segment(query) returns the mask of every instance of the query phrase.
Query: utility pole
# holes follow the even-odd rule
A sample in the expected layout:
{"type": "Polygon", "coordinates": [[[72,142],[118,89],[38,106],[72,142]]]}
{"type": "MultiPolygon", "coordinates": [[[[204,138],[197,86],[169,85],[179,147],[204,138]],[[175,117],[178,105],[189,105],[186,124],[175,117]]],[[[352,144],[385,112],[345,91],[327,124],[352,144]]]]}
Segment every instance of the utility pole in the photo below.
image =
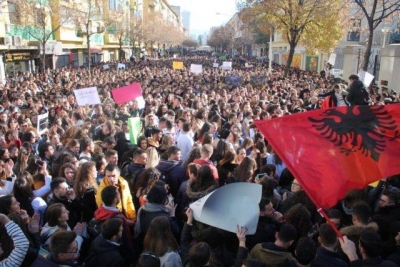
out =
{"type": "Polygon", "coordinates": [[[272,42],[273,38],[272,37],[274,33],[274,27],[271,27],[270,37],[269,44],[269,52],[268,56],[269,60],[269,66],[268,73],[271,74],[272,74],[272,55],[273,57],[272,52],[272,42]]]}
{"type": "Polygon", "coordinates": [[[358,54],[357,61],[358,59],[357,64],[357,73],[359,73],[360,66],[359,68],[360,64],[361,54],[361,48],[359,48],[358,50],[358,54]]]}

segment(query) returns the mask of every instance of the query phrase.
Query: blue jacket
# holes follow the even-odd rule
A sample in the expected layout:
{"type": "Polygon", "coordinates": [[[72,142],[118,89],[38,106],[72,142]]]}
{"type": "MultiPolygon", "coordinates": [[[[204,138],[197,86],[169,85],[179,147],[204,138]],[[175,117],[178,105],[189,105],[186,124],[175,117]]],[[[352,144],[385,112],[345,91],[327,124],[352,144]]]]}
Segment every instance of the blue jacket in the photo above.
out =
{"type": "Polygon", "coordinates": [[[180,185],[182,182],[188,179],[185,169],[181,165],[181,161],[167,160],[161,160],[157,166],[156,168],[161,172],[164,177],[165,181],[170,187],[170,193],[174,196],[172,197],[176,198],[180,185]]]}

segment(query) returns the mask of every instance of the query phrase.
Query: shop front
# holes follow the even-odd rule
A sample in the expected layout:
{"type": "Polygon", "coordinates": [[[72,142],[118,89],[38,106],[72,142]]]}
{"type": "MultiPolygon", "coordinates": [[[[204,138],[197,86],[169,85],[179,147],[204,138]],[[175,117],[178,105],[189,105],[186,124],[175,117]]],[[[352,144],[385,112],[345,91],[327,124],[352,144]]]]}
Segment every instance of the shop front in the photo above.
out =
{"type": "MultiPolygon", "coordinates": [[[[96,47],[94,48],[90,48],[90,60],[91,64],[94,64],[99,63],[103,61],[103,52],[101,47],[96,47]]],[[[85,64],[88,64],[89,57],[88,56],[87,49],[85,52],[85,64]]]]}
{"type": "Polygon", "coordinates": [[[30,51],[11,51],[4,53],[4,58],[3,58],[5,65],[5,72],[7,73],[18,72],[22,72],[29,71],[34,72],[35,70],[35,65],[34,61],[35,57],[30,51]]]}

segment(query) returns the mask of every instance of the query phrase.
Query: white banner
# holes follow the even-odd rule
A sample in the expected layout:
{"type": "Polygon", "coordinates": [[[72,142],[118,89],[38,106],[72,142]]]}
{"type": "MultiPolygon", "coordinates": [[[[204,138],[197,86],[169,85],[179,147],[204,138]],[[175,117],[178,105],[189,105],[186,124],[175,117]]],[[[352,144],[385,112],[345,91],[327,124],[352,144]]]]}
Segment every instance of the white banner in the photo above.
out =
{"type": "Polygon", "coordinates": [[[76,89],[74,92],[77,102],[79,106],[93,105],[97,104],[101,104],[101,103],[98,92],[96,87],[89,87],[91,88],[76,89]]]}
{"type": "Polygon", "coordinates": [[[368,87],[369,87],[374,78],[375,77],[371,74],[362,70],[360,70],[358,74],[360,81],[362,81],[365,86],[368,87]]]}
{"type": "Polygon", "coordinates": [[[125,64],[119,63],[118,64],[118,69],[125,69],[125,64]]]}
{"type": "Polygon", "coordinates": [[[191,73],[200,74],[203,72],[202,65],[195,64],[191,64],[191,68],[190,71],[191,73]]]}
{"type": "Polygon", "coordinates": [[[328,62],[330,64],[333,66],[334,66],[336,59],[336,54],[332,53],[333,54],[330,54],[328,62]]]}
{"type": "Polygon", "coordinates": [[[232,62],[228,62],[224,61],[222,64],[221,68],[224,70],[232,70],[232,62]]]}
{"type": "Polygon", "coordinates": [[[238,225],[244,227],[248,227],[248,234],[251,235],[256,232],[259,216],[259,203],[261,199],[262,189],[261,185],[249,183],[241,183],[239,182],[226,185],[214,191],[195,202],[190,205],[190,207],[193,211],[193,215],[196,220],[215,227],[231,232],[236,233],[238,225]]]}

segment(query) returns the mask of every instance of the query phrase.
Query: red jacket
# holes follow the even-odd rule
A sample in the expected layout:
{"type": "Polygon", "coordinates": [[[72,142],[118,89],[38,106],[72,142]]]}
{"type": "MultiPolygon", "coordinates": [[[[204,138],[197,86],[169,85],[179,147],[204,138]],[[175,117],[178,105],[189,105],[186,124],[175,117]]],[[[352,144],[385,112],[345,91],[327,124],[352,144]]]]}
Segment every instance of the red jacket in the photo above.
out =
{"type": "Polygon", "coordinates": [[[95,218],[100,221],[104,221],[110,218],[115,217],[119,214],[123,217],[124,217],[121,211],[114,211],[106,209],[102,204],[95,212],[94,215],[95,218]]]}
{"type": "Polygon", "coordinates": [[[218,182],[219,178],[217,169],[216,168],[212,162],[208,160],[200,159],[195,159],[193,162],[193,163],[198,164],[202,166],[209,166],[211,170],[215,180],[218,182]]]}

